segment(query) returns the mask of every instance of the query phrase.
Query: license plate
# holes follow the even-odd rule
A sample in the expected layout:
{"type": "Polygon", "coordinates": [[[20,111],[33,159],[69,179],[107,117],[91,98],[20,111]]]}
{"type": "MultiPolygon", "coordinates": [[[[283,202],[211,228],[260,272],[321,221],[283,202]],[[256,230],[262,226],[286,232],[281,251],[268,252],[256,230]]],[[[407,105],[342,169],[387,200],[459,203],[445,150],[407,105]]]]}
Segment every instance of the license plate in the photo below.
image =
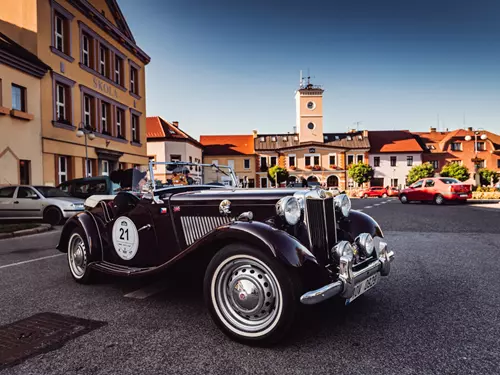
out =
{"type": "Polygon", "coordinates": [[[355,286],[354,292],[352,297],[346,300],[345,304],[347,305],[363,294],[367,291],[375,286],[378,282],[380,278],[380,274],[376,273],[355,286]]]}
{"type": "Polygon", "coordinates": [[[458,196],[463,197],[468,197],[468,194],[461,194],[458,196]]]}

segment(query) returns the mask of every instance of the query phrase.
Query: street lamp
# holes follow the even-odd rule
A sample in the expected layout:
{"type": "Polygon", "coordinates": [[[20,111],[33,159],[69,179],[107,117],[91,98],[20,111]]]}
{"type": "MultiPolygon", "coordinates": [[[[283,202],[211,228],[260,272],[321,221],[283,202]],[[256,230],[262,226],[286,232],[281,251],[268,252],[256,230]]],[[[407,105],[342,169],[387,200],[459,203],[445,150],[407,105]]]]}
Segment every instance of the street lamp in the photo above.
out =
{"type": "MultiPolygon", "coordinates": [[[[482,135],[480,131],[484,131],[484,129],[480,128],[479,129],[473,130],[474,134],[474,138],[475,158],[471,160],[474,162],[475,170],[475,180],[476,186],[480,186],[480,176],[478,172],[479,168],[479,163],[484,159],[479,159],[478,156],[478,148],[477,143],[479,134],[481,140],[486,140],[487,138],[487,134],[483,133],[482,135]]],[[[466,135],[465,137],[465,141],[471,141],[472,139],[471,135],[466,135]]]]}
{"type": "Polygon", "coordinates": [[[77,133],[76,131],[76,136],[80,138],[84,136],[85,142],[85,177],[88,177],[88,153],[87,142],[87,138],[91,140],[95,139],[95,135],[92,130],[92,128],[88,125],[83,124],[85,123],[80,123],[79,126],[77,133]]]}

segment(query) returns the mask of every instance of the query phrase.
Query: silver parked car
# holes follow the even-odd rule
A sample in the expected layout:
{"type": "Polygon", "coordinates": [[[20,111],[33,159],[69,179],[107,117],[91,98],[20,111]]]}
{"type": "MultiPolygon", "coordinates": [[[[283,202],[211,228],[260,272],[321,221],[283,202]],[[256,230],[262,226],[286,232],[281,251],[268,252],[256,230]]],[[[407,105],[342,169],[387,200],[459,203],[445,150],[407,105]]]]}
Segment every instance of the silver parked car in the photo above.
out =
{"type": "Polygon", "coordinates": [[[33,220],[42,219],[46,222],[53,225],[59,224],[65,218],[69,218],[75,214],[84,210],[84,200],[79,198],[72,197],[63,191],[54,187],[44,186],[11,185],[0,187],[0,220],[33,220]]]}

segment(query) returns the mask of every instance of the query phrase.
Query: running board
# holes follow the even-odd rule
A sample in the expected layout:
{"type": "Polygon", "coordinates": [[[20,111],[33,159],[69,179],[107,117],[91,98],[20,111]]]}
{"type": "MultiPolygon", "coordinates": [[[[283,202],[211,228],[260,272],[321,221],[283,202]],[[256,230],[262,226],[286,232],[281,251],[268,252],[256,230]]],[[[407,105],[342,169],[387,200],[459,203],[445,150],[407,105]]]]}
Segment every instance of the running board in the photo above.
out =
{"type": "Polygon", "coordinates": [[[156,269],[158,267],[148,267],[142,268],[132,267],[110,263],[105,261],[99,261],[89,265],[91,268],[101,272],[110,274],[126,276],[139,275],[143,275],[148,273],[156,269]]]}

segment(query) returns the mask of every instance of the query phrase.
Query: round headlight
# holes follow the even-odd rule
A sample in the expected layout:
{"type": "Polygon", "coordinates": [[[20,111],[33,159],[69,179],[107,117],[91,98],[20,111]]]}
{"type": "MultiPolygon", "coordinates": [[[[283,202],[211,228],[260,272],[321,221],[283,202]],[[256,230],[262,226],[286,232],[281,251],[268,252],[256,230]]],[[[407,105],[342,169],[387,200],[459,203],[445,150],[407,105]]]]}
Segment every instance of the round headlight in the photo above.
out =
{"type": "Polygon", "coordinates": [[[347,241],[342,241],[333,247],[332,252],[332,256],[338,260],[343,256],[348,258],[352,260],[352,259],[354,255],[354,249],[351,244],[347,241]]]}
{"type": "Polygon", "coordinates": [[[370,256],[373,252],[375,246],[373,238],[370,234],[366,233],[361,233],[355,240],[355,242],[358,247],[363,253],[366,256],[370,256]]]}
{"type": "Polygon", "coordinates": [[[276,207],[276,213],[286,221],[290,225],[294,225],[298,223],[300,219],[301,214],[301,210],[298,202],[296,198],[291,196],[286,197],[282,198],[277,202],[276,207]]]}
{"type": "Polygon", "coordinates": [[[341,195],[337,195],[334,199],[335,205],[335,207],[339,209],[344,217],[348,217],[351,209],[351,202],[349,197],[345,194],[339,194],[341,195]]]}

